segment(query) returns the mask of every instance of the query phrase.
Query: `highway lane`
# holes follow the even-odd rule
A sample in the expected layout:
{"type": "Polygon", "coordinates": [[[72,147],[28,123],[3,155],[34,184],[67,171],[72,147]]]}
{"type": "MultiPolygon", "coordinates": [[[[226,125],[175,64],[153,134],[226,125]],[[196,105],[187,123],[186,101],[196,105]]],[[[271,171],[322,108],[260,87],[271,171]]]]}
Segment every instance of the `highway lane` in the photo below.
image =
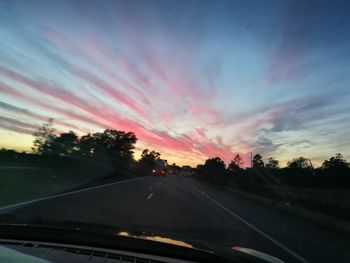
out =
{"type": "Polygon", "coordinates": [[[121,229],[141,231],[193,243],[201,243],[211,247],[226,247],[241,246],[253,248],[270,254],[289,262],[350,262],[350,255],[348,249],[350,245],[349,240],[296,219],[283,215],[265,207],[237,198],[214,187],[200,183],[191,178],[167,176],[168,177],[146,177],[138,179],[52,198],[12,209],[9,213],[24,216],[42,217],[47,219],[110,225],[117,226],[121,229]]]}

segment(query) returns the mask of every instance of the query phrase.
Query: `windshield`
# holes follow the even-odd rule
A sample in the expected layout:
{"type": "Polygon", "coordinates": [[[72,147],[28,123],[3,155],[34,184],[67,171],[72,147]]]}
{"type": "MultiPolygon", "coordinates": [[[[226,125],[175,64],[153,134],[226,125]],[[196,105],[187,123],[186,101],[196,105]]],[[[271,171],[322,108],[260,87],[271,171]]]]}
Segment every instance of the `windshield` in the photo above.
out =
{"type": "Polygon", "coordinates": [[[350,1],[344,1],[136,1],[11,1],[0,1],[0,225],[15,224],[49,228],[88,230],[121,238],[141,239],[145,242],[166,243],[191,249],[201,249],[222,255],[229,251],[264,253],[287,262],[350,262],[350,84],[350,1]]]}

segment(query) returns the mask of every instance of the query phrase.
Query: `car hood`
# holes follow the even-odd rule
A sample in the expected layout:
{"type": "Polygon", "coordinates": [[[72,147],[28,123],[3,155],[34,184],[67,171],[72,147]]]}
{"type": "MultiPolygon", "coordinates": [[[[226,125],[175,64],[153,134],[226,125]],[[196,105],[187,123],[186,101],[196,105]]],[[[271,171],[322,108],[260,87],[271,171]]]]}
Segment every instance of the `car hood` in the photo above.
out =
{"type": "Polygon", "coordinates": [[[271,256],[249,248],[218,248],[206,247],[201,244],[193,243],[189,242],[143,232],[132,232],[112,227],[97,225],[62,222],[36,222],[31,223],[23,222],[6,222],[0,223],[0,239],[9,239],[39,241],[91,246],[112,249],[118,249],[162,256],[172,257],[180,259],[204,262],[230,262],[234,261],[243,262],[263,262],[278,263],[283,262],[271,256]]]}

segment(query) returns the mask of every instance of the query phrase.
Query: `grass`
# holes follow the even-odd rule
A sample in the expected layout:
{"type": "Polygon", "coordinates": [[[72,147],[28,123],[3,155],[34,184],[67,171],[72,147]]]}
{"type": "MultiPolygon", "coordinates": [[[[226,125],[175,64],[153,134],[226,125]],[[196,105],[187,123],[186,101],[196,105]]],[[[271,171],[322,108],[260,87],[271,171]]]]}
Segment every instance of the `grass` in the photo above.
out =
{"type": "Polygon", "coordinates": [[[78,162],[73,165],[70,164],[66,166],[62,165],[61,167],[51,168],[43,166],[35,167],[32,168],[19,166],[15,167],[0,167],[0,206],[4,206],[33,199],[47,196],[80,186],[112,173],[112,168],[107,166],[103,166],[88,162],[78,162]]]}
{"type": "Polygon", "coordinates": [[[241,191],[269,198],[278,201],[290,202],[291,204],[296,205],[318,212],[331,216],[346,220],[350,220],[350,191],[342,189],[330,189],[324,188],[320,189],[314,188],[290,187],[283,185],[270,185],[264,187],[260,186],[260,190],[245,188],[240,188],[236,185],[231,185],[232,188],[241,191]]]}

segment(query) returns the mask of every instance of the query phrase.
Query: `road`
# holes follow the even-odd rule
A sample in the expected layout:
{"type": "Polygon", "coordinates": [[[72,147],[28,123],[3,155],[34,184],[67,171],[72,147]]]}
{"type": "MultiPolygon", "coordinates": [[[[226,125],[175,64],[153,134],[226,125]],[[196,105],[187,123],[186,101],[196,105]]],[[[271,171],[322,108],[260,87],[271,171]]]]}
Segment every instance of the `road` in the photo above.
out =
{"type": "Polygon", "coordinates": [[[203,184],[191,178],[167,176],[165,177],[146,177],[125,181],[110,185],[58,196],[11,208],[8,213],[24,216],[44,217],[48,219],[111,225],[127,230],[133,229],[191,243],[203,243],[210,247],[220,246],[227,247],[239,246],[253,248],[272,255],[288,262],[350,262],[350,240],[335,233],[320,229],[299,219],[293,218],[263,206],[246,200],[238,199],[234,196],[212,186],[203,184]]]}

